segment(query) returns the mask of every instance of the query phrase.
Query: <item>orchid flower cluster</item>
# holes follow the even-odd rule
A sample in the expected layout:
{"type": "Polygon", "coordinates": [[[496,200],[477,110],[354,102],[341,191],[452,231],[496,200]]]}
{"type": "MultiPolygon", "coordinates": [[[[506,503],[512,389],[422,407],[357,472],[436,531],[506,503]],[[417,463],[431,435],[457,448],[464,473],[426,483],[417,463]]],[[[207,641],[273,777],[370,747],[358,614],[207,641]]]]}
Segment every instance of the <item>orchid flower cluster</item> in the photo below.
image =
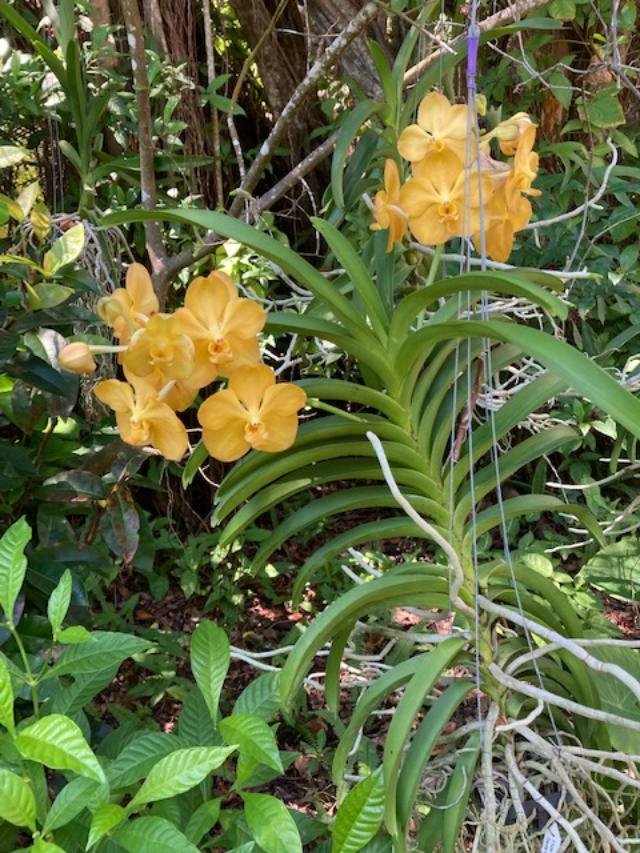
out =
{"type": "MultiPolygon", "coordinates": [[[[411,164],[411,177],[402,184],[396,161],[387,159],[384,171],[384,189],[376,194],[374,202],[375,223],[371,225],[372,230],[388,229],[387,252],[410,231],[421,244],[437,246],[454,237],[471,237],[477,250],[483,249],[491,259],[506,262],[512,250],[515,234],[526,226],[533,214],[529,197],[541,195],[532,185],[537,175],[539,158],[533,150],[537,128],[526,113],[518,113],[474,140],[469,106],[453,104],[442,94],[433,91],[420,102],[416,124],[405,127],[397,142],[398,154],[411,164]],[[491,152],[491,142],[497,140],[501,152],[511,159],[507,161],[493,159],[491,152]]],[[[478,97],[478,111],[484,115],[486,101],[478,97]]]]}
{"type": "Polygon", "coordinates": [[[299,411],[306,403],[305,391],[291,383],[277,383],[273,369],[261,363],[259,336],[266,322],[266,313],[256,302],[240,296],[231,278],[219,270],[194,279],[187,288],[183,306],[172,313],[161,313],[149,274],[143,266],[135,262],[128,267],[125,286],[99,300],[96,311],[111,329],[118,346],[94,346],[79,341],[68,344],[59,352],[59,365],[74,373],[93,373],[96,369],[95,354],[115,352],[126,381],[111,379],[99,381],[93,390],[98,399],[114,411],[121,440],[133,446],[151,445],[169,460],[180,461],[189,446],[187,431],[176,413],[189,409],[202,389],[219,379],[227,379],[227,387],[212,394],[200,404],[197,415],[204,444],[211,456],[224,462],[235,461],[252,448],[273,453],[289,448],[296,438],[299,411]]]}

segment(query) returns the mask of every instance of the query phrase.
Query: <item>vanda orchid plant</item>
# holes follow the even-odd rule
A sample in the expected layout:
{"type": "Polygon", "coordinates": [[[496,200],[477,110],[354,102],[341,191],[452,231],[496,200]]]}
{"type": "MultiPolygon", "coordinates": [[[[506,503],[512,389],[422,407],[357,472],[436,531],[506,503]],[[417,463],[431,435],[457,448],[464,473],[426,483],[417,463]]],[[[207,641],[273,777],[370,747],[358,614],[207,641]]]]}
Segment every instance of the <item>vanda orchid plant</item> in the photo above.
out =
{"type": "MultiPolygon", "coordinates": [[[[539,329],[478,309],[489,294],[526,299],[551,316],[566,318],[567,304],[555,295],[560,279],[540,271],[474,272],[438,279],[438,257],[426,282],[408,282],[410,271],[396,245],[408,228],[421,241],[436,247],[453,237],[483,242],[492,258],[507,259],[516,234],[530,217],[538,161],[533,149],[536,126],[522,113],[479,135],[473,168],[464,152],[468,129],[478,122],[465,105],[451,105],[441,94],[429,94],[421,104],[417,124],[397,129],[397,158],[390,159],[386,136],[373,154],[371,146],[357,145],[340,196],[359,200],[376,188],[384,161],[385,188],[376,195],[374,232],[356,244],[336,227],[345,211],[313,221],[339,271],[329,279],[285,245],[248,225],[217,212],[173,210],[111,214],[104,225],[158,218],[198,226],[241,243],[271,261],[316,297],[298,312],[273,310],[267,316],[267,330],[329,341],[359,368],[353,379],[302,377],[296,386],[268,385],[266,368],[242,366],[230,374],[228,389],[213,395],[199,410],[209,451],[229,460],[254,447],[227,475],[217,493],[213,523],[224,524],[220,542],[228,543],[258,517],[297,494],[315,494],[268,532],[255,557],[254,569],[264,566],[283,542],[341,514],[343,531],[324,542],[296,571],[295,599],[331,559],[361,545],[406,538],[424,540],[424,553],[380,573],[367,573],[359,556],[361,581],[312,620],[288,658],[280,679],[283,708],[292,712],[317,652],[330,643],[325,686],[326,703],[338,714],[341,662],[346,645],[379,626],[380,614],[401,605],[424,609],[421,623],[407,632],[393,665],[360,691],[335,755],[333,773],[341,798],[346,793],[345,772],[369,773],[376,750],[361,734],[370,714],[394,695],[394,708],[376,771],[350,792],[340,807],[354,812],[359,842],[341,849],[358,850],[384,825],[394,851],[459,850],[467,819],[475,834],[475,849],[501,851],[504,837],[530,839],[528,798],[583,850],[604,849],[612,837],[607,822],[623,810],[630,827],[638,824],[637,774],[625,774],[626,754],[640,754],[640,683],[631,672],[639,669],[635,651],[599,644],[596,601],[588,621],[569,593],[520,552],[482,558],[477,541],[487,533],[506,539],[508,524],[519,517],[546,514],[576,516],[599,542],[602,532],[586,507],[543,494],[502,492],[502,483],[549,454],[578,447],[581,435],[569,425],[554,425],[534,434],[512,433],[530,414],[571,387],[613,417],[631,436],[640,437],[640,402],[605,371],[567,343],[539,329]],[[526,356],[542,365],[487,421],[478,420],[474,407],[480,391],[526,356]],[[307,395],[333,411],[306,420],[295,434],[292,419],[307,395]],[[268,456],[264,431],[278,436],[287,452],[268,456]],[[448,637],[428,632],[434,618],[450,626],[448,637]],[[424,781],[428,767],[437,768],[437,790],[424,781]],[[279,387],[280,421],[270,421],[279,387]],[[411,163],[405,183],[400,174],[401,157],[411,163]],[[493,160],[492,146],[498,146],[509,161],[493,160]],[[246,376],[253,378],[252,393],[243,391],[246,376]],[[464,726],[455,715],[465,701],[464,726]],[[588,760],[589,750],[597,750],[598,763],[588,760]],[[607,786],[607,807],[599,794],[607,786]]],[[[234,312],[216,308],[202,325],[210,330],[234,312]]],[[[164,394],[163,382],[190,382],[164,372],[155,385],[164,394]]],[[[133,396],[119,404],[129,425],[133,396]]],[[[126,374],[142,363],[121,355],[126,374]]],[[[200,340],[183,327],[197,354],[200,340]]],[[[253,336],[262,325],[253,311],[253,336]]]]}

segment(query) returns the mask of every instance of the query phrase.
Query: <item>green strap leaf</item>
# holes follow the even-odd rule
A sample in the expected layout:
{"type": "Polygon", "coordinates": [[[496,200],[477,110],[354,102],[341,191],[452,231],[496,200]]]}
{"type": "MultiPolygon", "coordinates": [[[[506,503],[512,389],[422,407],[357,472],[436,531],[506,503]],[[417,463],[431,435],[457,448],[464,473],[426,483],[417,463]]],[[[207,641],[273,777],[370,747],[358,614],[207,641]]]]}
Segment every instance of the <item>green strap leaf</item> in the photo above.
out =
{"type": "Polygon", "coordinates": [[[570,345],[539,330],[501,320],[478,321],[470,320],[430,325],[415,333],[410,340],[401,347],[402,358],[406,359],[407,368],[422,360],[422,354],[425,344],[453,338],[485,337],[515,344],[565,381],[567,386],[573,388],[615,419],[633,435],[640,438],[640,400],[628,391],[614,378],[587,356],[570,345]]]}
{"type": "Polygon", "coordinates": [[[106,781],[103,770],[85,739],[79,727],[71,719],[59,714],[52,714],[42,718],[19,732],[15,739],[15,746],[24,758],[37,762],[53,769],[70,770],[101,783],[106,781]]]}
{"type": "Polygon", "coordinates": [[[195,679],[208,707],[213,723],[217,725],[218,708],[220,695],[230,662],[230,649],[228,637],[225,632],[211,621],[204,621],[194,630],[191,641],[191,668],[195,679]]]}
{"type": "Polygon", "coordinates": [[[430,608],[449,608],[448,587],[445,578],[431,577],[423,573],[417,574],[396,573],[392,570],[384,576],[353,588],[327,607],[313,622],[299,639],[289,656],[281,673],[281,696],[284,707],[289,710],[295,694],[319,649],[339,632],[341,626],[353,622],[364,613],[370,613],[380,607],[393,607],[398,601],[411,602],[415,606],[422,606],[419,602],[430,608]]]}
{"type": "Polygon", "coordinates": [[[349,114],[340,127],[332,160],[331,171],[331,187],[335,203],[340,209],[345,207],[343,184],[344,167],[352,145],[361,127],[371,116],[380,111],[386,106],[375,101],[367,99],[360,102],[349,114]]]}
{"type": "Polygon", "coordinates": [[[384,811],[384,781],[381,767],[357,784],[350,792],[339,808],[334,826],[331,853],[358,853],[377,832],[382,822],[384,811]]]}
{"type": "Polygon", "coordinates": [[[256,842],[265,853],[302,853],[302,844],[296,824],[286,807],[281,801],[270,795],[249,793],[242,794],[245,806],[244,814],[251,833],[256,842]]]}
{"type": "Polygon", "coordinates": [[[8,770],[0,767],[0,818],[16,826],[26,826],[34,833],[36,826],[36,804],[34,795],[30,786],[23,778],[8,770]]]}
{"type": "Polygon", "coordinates": [[[4,613],[4,619],[12,623],[15,603],[23,583],[27,565],[24,550],[31,537],[31,529],[23,516],[12,524],[5,532],[0,539],[0,605],[4,613]]]}
{"type": "Polygon", "coordinates": [[[229,755],[234,751],[235,747],[191,747],[178,750],[164,757],[152,767],[145,781],[128,806],[129,810],[136,809],[147,803],[169,798],[189,790],[199,784],[214,770],[221,766],[229,755]]]}
{"type": "Polygon", "coordinates": [[[396,814],[404,837],[406,835],[417,793],[424,775],[425,768],[443,729],[473,687],[473,682],[469,680],[458,680],[447,687],[443,694],[434,701],[414,735],[410,746],[403,763],[401,772],[396,787],[396,814]]]}
{"type": "Polygon", "coordinates": [[[294,277],[332,310],[337,318],[344,322],[351,333],[363,340],[369,340],[375,347],[375,339],[352,304],[309,263],[292,250],[260,231],[223,213],[206,210],[179,210],[175,209],[150,212],[139,210],[130,210],[107,214],[102,220],[102,229],[133,222],[156,221],[167,221],[180,222],[210,230],[223,237],[237,241],[280,266],[286,273],[294,277]]]}
{"type": "Polygon", "coordinates": [[[318,232],[322,235],[339,262],[348,275],[354,289],[362,301],[367,311],[371,324],[376,335],[382,344],[386,346],[388,320],[385,308],[379,293],[372,280],[370,273],[349,239],[328,222],[314,217],[311,221],[318,232]]]}

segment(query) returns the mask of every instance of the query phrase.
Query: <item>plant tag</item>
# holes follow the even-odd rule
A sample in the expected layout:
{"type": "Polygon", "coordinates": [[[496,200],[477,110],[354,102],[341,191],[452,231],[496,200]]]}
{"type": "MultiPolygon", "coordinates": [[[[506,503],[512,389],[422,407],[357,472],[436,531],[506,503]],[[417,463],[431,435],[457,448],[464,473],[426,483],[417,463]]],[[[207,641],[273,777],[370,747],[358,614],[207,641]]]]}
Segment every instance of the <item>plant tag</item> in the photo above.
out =
{"type": "Polygon", "coordinates": [[[540,853],[557,853],[559,852],[562,840],[560,832],[557,823],[553,822],[547,829],[543,838],[542,845],[540,853]]]}

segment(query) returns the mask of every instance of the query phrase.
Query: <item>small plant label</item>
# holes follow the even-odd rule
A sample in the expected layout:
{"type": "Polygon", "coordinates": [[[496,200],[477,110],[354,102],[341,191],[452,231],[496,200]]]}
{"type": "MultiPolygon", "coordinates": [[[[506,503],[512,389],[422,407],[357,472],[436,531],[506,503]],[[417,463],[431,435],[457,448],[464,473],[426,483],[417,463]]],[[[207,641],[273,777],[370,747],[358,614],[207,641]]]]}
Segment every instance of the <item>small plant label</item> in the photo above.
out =
{"type": "Polygon", "coordinates": [[[553,822],[546,831],[542,842],[541,853],[558,853],[561,845],[562,839],[557,823],[553,822]]]}

